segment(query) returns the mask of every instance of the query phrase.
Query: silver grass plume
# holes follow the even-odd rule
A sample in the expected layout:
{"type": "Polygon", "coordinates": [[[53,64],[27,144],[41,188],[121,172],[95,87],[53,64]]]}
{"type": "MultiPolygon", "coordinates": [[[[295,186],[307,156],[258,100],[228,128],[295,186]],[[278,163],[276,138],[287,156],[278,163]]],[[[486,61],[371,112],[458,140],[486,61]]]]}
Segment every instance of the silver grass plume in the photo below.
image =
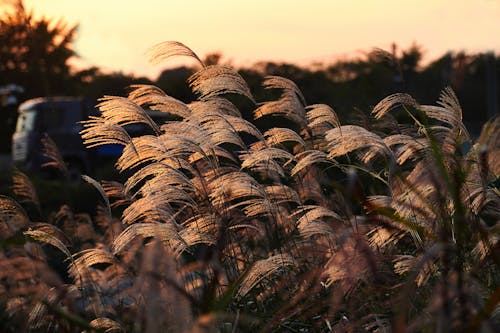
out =
{"type": "Polygon", "coordinates": [[[124,185],[118,182],[114,181],[102,181],[102,187],[105,193],[108,198],[115,198],[115,200],[111,203],[111,207],[119,206],[127,204],[130,204],[131,200],[130,196],[126,192],[124,185]]]}
{"type": "Polygon", "coordinates": [[[293,142],[300,145],[303,149],[307,146],[301,136],[291,129],[285,128],[274,127],[274,128],[268,130],[264,133],[264,137],[266,137],[266,141],[268,145],[273,146],[277,146],[286,142],[293,142]]]}
{"type": "Polygon", "coordinates": [[[101,117],[111,122],[122,126],[137,123],[143,123],[149,126],[158,134],[160,133],[159,127],[151,118],[143,108],[127,98],[115,96],[105,96],[99,100],[99,104],[97,106],[101,113],[101,117]]]}
{"type": "Polygon", "coordinates": [[[223,114],[230,115],[238,117],[241,117],[241,114],[238,108],[232,103],[228,100],[224,98],[216,96],[202,101],[195,101],[189,104],[189,107],[195,115],[200,115],[204,114],[208,112],[214,113],[215,112],[223,114]]]}
{"type": "Polygon", "coordinates": [[[71,253],[63,242],[55,235],[57,234],[47,232],[41,229],[30,229],[26,231],[25,230],[24,234],[34,240],[51,245],[59,250],[65,254],[67,258],[71,258],[71,253]]]}
{"type": "Polygon", "coordinates": [[[30,222],[30,220],[26,212],[19,203],[12,199],[6,196],[0,195],[0,217],[2,221],[7,221],[9,226],[16,224],[20,226],[24,226],[30,222]]]}
{"type": "Polygon", "coordinates": [[[329,151],[328,157],[332,159],[336,157],[341,156],[356,150],[364,148],[376,154],[381,154],[391,158],[392,152],[386,145],[381,137],[361,127],[353,125],[345,125],[340,127],[332,129],[327,132],[325,137],[328,143],[329,151]]]}
{"type": "Polygon", "coordinates": [[[178,255],[186,249],[187,245],[178,232],[173,224],[169,223],[135,223],[126,228],[113,242],[111,249],[113,254],[115,255],[119,253],[137,237],[147,238],[154,237],[168,245],[175,254],[178,255]]]}
{"type": "Polygon", "coordinates": [[[311,167],[312,165],[320,163],[325,163],[334,164],[334,161],[328,158],[328,155],[324,152],[320,150],[307,150],[294,156],[297,161],[296,165],[293,167],[290,173],[293,177],[302,171],[311,167]]]}
{"type": "Polygon", "coordinates": [[[13,184],[12,189],[15,196],[18,197],[20,202],[29,202],[35,205],[39,213],[41,212],[40,203],[37,193],[36,189],[26,174],[16,169],[15,169],[12,176],[13,180],[13,184]]]}
{"type": "Polygon", "coordinates": [[[111,265],[116,263],[117,261],[114,255],[108,251],[104,249],[100,248],[94,248],[92,249],[84,250],[77,253],[72,256],[73,260],[70,264],[68,272],[73,279],[77,280],[80,276],[88,274],[82,274],[82,272],[86,272],[93,266],[98,264],[102,264],[111,265]]]}
{"type": "Polygon", "coordinates": [[[315,205],[310,205],[306,206],[301,206],[291,214],[292,217],[300,216],[296,222],[296,226],[302,237],[309,238],[315,235],[324,235],[333,236],[335,228],[333,228],[333,225],[328,221],[341,222],[342,218],[335,212],[324,207],[315,205]]]}
{"type": "Polygon", "coordinates": [[[106,193],[101,184],[92,178],[86,175],[82,175],[82,179],[93,186],[96,190],[97,189],[101,196],[103,198],[106,205],[106,208],[110,218],[112,217],[111,208],[111,207],[108,196],[107,197],[106,193]]]}
{"type": "Polygon", "coordinates": [[[255,262],[242,281],[236,294],[236,297],[243,297],[259,284],[272,275],[277,273],[284,272],[291,267],[295,267],[296,263],[294,259],[289,254],[278,254],[255,262]]]}
{"type": "Polygon", "coordinates": [[[205,66],[204,65],[200,58],[188,47],[182,43],[175,41],[164,41],[166,42],[159,43],[150,48],[147,52],[149,57],[149,61],[154,64],[157,64],[175,56],[187,56],[195,59],[201,66],[205,66]]]}
{"type": "Polygon", "coordinates": [[[256,109],[253,111],[254,119],[258,119],[267,116],[281,116],[291,120],[299,125],[303,128],[307,127],[306,111],[304,106],[298,97],[294,92],[286,91],[281,95],[280,100],[266,102],[262,104],[256,109]]]}
{"type": "Polygon", "coordinates": [[[80,132],[84,145],[88,148],[90,148],[102,145],[115,144],[126,146],[131,142],[131,137],[123,127],[101,117],[90,116],[88,120],[82,122],[84,129],[80,132]]]}
{"type": "Polygon", "coordinates": [[[265,148],[261,150],[255,151],[250,151],[246,153],[243,153],[239,156],[242,160],[241,169],[247,169],[254,170],[260,172],[264,174],[268,173],[269,175],[276,174],[284,178],[285,174],[283,167],[295,160],[295,157],[290,153],[285,150],[269,147],[271,148],[265,148]],[[278,161],[285,161],[282,165],[278,161]]]}
{"type": "Polygon", "coordinates": [[[380,119],[387,113],[400,105],[413,107],[418,109],[418,103],[409,95],[405,93],[397,93],[389,96],[383,99],[373,108],[372,113],[376,119],[380,119]]]}
{"type": "Polygon", "coordinates": [[[213,65],[204,68],[192,75],[188,80],[188,82],[194,92],[198,94],[201,100],[205,100],[225,94],[233,93],[245,96],[252,102],[256,103],[244,79],[235,71],[231,68],[223,66],[213,65]]]}
{"type": "Polygon", "coordinates": [[[131,194],[133,189],[148,178],[160,180],[167,186],[175,186],[186,191],[195,191],[195,186],[187,176],[176,168],[165,163],[159,162],[155,162],[147,165],[139,170],[130,177],[127,180],[123,189],[124,193],[131,194]]]}
{"type": "Polygon", "coordinates": [[[280,89],[288,91],[295,93],[300,100],[303,105],[307,105],[305,98],[300,90],[296,84],[292,81],[286,78],[279,76],[266,76],[262,84],[264,88],[269,89],[280,89]]]}
{"type": "Polygon", "coordinates": [[[41,140],[43,148],[43,156],[47,157],[50,161],[43,164],[42,167],[53,167],[59,170],[63,175],[68,176],[68,170],[65,162],[57,146],[53,140],[45,133],[41,140]]]}
{"type": "Polygon", "coordinates": [[[428,152],[430,148],[430,144],[428,139],[424,138],[416,138],[413,136],[401,134],[396,134],[388,136],[383,139],[384,142],[388,147],[393,149],[396,159],[398,164],[402,164],[409,160],[417,161],[424,157],[428,152]]]}
{"type": "Polygon", "coordinates": [[[89,325],[94,328],[98,330],[104,330],[105,333],[107,333],[124,332],[125,330],[119,323],[109,318],[104,317],[100,317],[90,321],[89,325]]]}
{"type": "Polygon", "coordinates": [[[134,85],[130,86],[132,90],[128,95],[128,98],[137,105],[147,108],[178,116],[182,118],[188,118],[191,113],[190,108],[183,102],[168,95],[160,89],[155,86],[149,85],[134,85]]]}
{"type": "Polygon", "coordinates": [[[308,122],[309,127],[313,128],[325,124],[331,127],[340,127],[340,122],[338,117],[334,110],[329,106],[325,104],[314,104],[306,107],[307,112],[306,115],[308,122]]]}

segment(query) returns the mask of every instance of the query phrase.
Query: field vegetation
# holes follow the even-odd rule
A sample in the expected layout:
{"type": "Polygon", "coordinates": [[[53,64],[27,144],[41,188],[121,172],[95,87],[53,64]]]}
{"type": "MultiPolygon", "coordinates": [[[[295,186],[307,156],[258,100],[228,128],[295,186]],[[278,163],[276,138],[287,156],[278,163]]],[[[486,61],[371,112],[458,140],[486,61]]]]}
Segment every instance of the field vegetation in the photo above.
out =
{"type": "MultiPolygon", "coordinates": [[[[5,332],[93,332],[321,332],[495,332],[500,324],[500,271],[499,228],[500,122],[498,118],[486,123],[479,138],[473,141],[462,122],[462,108],[452,88],[445,88],[434,105],[422,105],[409,94],[397,93],[382,99],[369,113],[358,112],[351,123],[344,125],[330,105],[309,103],[296,84],[283,76],[267,76],[261,84],[276,99],[257,101],[242,76],[227,65],[205,65],[194,52],[179,42],[165,42],[151,49],[151,60],[160,62],[174,56],[190,56],[200,69],[186,83],[198,99],[186,104],[153,85],[132,85],[128,97],[106,96],[99,101],[100,116],[87,120],[81,133],[87,147],[118,143],[125,148],[115,167],[125,181],[83,179],[94,187],[100,203],[93,214],[75,213],[66,203],[47,217],[42,213],[45,197],[21,171],[14,172],[11,196],[0,196],[0,283],[1,330],[5,332]],[[150,126],[155,134],[131,138],[123,126],[137,122],[150,126]],[[173,119],[159,125],[149,117],[144,108],[170,113],[173,119]],[[241,108],[250,105],[254,121],[243,118],[241,108]]],[[[65,169],[54,150],[47,150],[56,168],[65,169]]]]}

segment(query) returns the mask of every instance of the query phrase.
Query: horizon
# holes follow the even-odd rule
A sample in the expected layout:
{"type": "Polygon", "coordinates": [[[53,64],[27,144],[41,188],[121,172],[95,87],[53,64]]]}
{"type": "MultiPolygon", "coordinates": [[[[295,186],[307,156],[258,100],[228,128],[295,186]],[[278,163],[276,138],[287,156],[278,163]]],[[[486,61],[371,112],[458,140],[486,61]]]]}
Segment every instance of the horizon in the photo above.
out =
{"type": "Polygon", "coordinates": [[[389,51],[394,42],[398,47],[398,51],[405,50],[415,44],[421,47],[423,53],[423,62],[428,63],[449,52],[483,53],[488,52],[500,52],[500,43],[490,31],[500,31],[500,1],[482,0],[473,2],[444,0],[436,1],[355,0],[348,3],[342,1],[310,0],[307,6],[300,6],[300,1],[290,1],[283,5],[276,1],[269,2],[258,0],[251,3],[237,3],[221,0],[212,0],[209,6],[200,0],[171,1],[145,0],[139,3],[110,0],[104,3],[91,0],[84,3],[59,0],[25,0],[25,5],[37,17],[45,16],[55,20],[61,19],[69,25],[79,25],[74,47],[80,58],[71,62],[80,69],[95,66],[106,72],[119,72],[156,79],[164,69],[194,63],[185,59],[169,61],[155,66],[147,62],[146,51],[154,45],[167,40],[174,40],[184,43],[202,58],[211,53],[218,52],[222,54],[222,61],[243,67],[263,61],[285,63],[308,66],[318,63],[331,63],[340,59],[357,58],[377,47],[389,51]]]}

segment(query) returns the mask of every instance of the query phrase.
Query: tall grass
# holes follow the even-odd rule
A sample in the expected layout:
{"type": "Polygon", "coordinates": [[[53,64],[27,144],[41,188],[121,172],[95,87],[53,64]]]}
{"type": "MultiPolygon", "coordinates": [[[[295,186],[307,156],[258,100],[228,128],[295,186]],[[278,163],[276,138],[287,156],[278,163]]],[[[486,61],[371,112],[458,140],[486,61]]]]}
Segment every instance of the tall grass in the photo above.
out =
{"type": "Polygon", "coordinates": [[[461,109],[453,90],[446,88],[435,106],[421,105],[407,94],[395,94],[381,101],[366,118],[362,127],[358,124],[341,125],[333,109],[325,104],[309,105],[297,86],[285,77],[266,77],[262,86],[282,92],[279,100],[256,102],[242,77],[230,67],[204,66],[195,53],[180,43],[166,42],[151,49],[151,60],[163,60],[176,55],[193,57],[202,67],[187,81],[199,99],[187,105],[153,86],[133,86],[128,98],[108,96],[100,101],[101,115],[85,122],[82,136],[89,147],[112,143],[125,146],[115,168],[128,177],[123,184],[86,179],[104,199],[93,218],[75,214],[65,205],[45,223],[33,221],[22,205],[42,205],[28,179],[16,173],[14,191],[20,203],[8,197],[0,197],[0,215],[2,219],[1,286],[4,330],[137,332],[236,331],[372,331],[376,332],[447,331],[493,332],[500,325],[499,252],[499,118],[486,125],[480,138],[473,144],[461,120],[461,109]],[[254,118],[277,124],[264,132],[242,117],[237,104],[243,98],[254,104],[254,118]],[[155,134],[132,138],[123,127],[134,122],[148,125],[155,134]],[[175,119],[158,125],[147,115],[146,108],[170,113],[175,119]],[[294,124],[288,127],[279,127],[280,123],[294,124]]]}

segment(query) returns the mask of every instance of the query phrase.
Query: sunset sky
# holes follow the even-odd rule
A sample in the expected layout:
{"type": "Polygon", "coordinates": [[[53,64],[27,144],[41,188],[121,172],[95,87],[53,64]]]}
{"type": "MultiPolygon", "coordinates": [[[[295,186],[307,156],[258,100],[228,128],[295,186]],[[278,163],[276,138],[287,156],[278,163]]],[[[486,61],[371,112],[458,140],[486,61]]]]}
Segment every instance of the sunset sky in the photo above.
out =
{"type": "Polygon", "coordinates": [[[82,66],[96,65],[108,70],[145,75],[155,78],[165,65],[154,66],[147,63],[145,52],[151,46],[164,40],[174,40],[182,42],[190,47],[201,57],[213,51],[221,51],[226,59],[238,65],[250,64],[260,60],[286,61],[305,65],[314,62],[327,62],[336,58],[358,56],[374,47],[389,49],[393,41],[403,49],[415,42],[423,47],[427,61],[450,50],[471,52],[500,51],[500,0],[285,0],[281,1],[261,0],[244,1],[232,0],[88,0],[84,1],[52,0],[25,0],[27,7],[34,10],[35,15],[62,19],[71,24],[80,24],[75,47],[82,60],[82,66]]]}

